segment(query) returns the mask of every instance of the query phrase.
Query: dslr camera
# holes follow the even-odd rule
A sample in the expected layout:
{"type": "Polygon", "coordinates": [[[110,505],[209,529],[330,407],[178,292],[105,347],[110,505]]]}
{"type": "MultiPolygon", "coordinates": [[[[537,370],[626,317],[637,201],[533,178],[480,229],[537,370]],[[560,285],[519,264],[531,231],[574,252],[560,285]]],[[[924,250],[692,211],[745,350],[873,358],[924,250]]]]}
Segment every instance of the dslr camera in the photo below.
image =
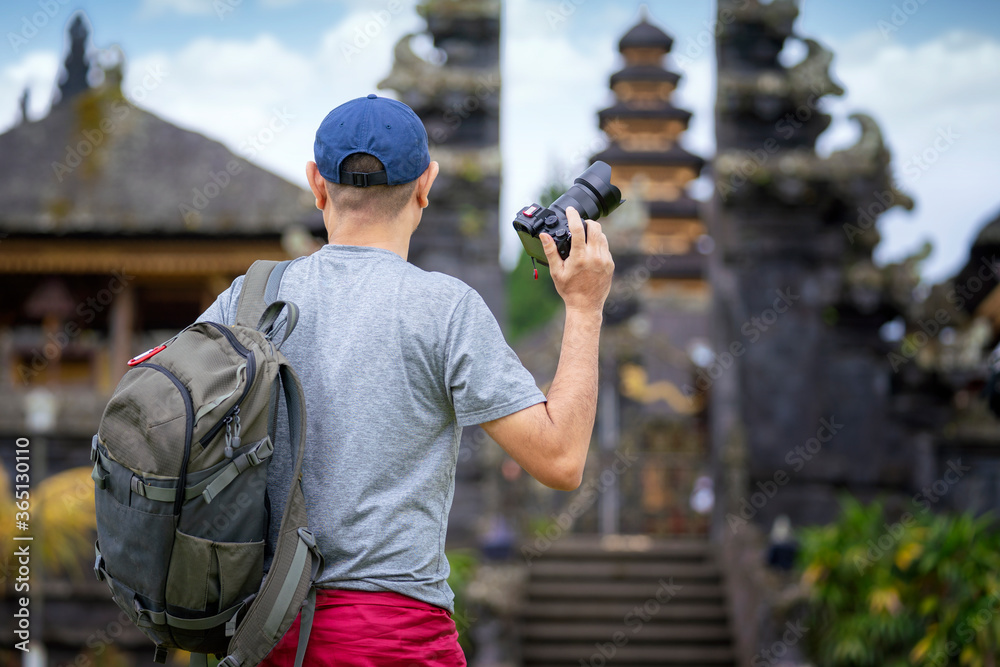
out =
{"type": "Polygon", "coordinates": [[[570,253],[572,236],[568,224],[566,209],[571,206],[577,210],[583,220],[585,239],[587,227],[586,219],[596,220],[611,213],[623,202],[620,189],[611,183],[611,167],[603,161],[597,161],[575,179],[574,184],[547,208],[534,204],[522,208],[513,223],[527,254],[542,265],[549,266],[539,235],[547,232],[553,239],[563,260],[567,259],[570,253]]]}

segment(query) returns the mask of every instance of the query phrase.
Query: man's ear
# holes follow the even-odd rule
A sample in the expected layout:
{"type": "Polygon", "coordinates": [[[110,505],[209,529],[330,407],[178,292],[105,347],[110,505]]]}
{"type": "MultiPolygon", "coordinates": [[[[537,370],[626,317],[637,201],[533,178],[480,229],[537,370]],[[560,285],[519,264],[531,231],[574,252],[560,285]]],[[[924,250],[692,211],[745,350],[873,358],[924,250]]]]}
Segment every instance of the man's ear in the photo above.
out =
{"type": "Polygon", "coordinates": [[[426,169],[417,180],[417,184],[415,190],[417,197],[417,203],[422,208],[426,208],[429,203],[428,195],[435,180],[439,172],[439,164],[435,161],[431,161],[426,169]]]}
{"type": "Polygon", "coordinates": [[[315,197],[317,209],[324,210],[327,202],[328,196],[325,178],[320,174],[317,164],[313,161],[308,161],[306,168],[306,173],[309,186],[315,197]]]}

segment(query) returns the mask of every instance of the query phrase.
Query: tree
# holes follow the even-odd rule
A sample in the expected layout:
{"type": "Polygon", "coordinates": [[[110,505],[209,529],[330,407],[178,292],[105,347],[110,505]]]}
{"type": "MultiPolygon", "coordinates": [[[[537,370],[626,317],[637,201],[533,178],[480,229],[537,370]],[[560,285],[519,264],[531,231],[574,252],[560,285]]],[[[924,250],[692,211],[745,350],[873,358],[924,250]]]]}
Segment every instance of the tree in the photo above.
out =
{"type": "MultiPolygon", "coordinates": [[[[534,280],[534,275],[531,258],[523,252],[515,269],[506,278],[507,314],[507,335],[512,342],[546,325],[560,309],[562,302],[555,288],[547,267],[538,264],[538,281],[534,280]]],[[[554,181],[542,190],[537,202],[547,207],[569,188],[561,183],[554,181]]]]}

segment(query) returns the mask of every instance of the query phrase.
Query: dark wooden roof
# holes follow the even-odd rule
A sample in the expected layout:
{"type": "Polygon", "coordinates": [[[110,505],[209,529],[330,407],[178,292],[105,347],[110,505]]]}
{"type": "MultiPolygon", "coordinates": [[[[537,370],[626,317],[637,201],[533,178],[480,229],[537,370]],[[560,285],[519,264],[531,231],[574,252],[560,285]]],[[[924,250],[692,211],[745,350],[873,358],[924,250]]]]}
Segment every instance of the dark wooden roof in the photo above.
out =
{"type": "Polygon", "coordinates": [[[970,248],[968,261],[951,281],[952,285],[965,286],[962,296],[963,309],[971,315],[984,302],[998,284],[995,262],[1000,254],[1000,214],[983,226],[970,248]],[[977,280],[982,286],[976,290],[968,289],[970,285],[977,284],[977,280]]]}
{"type": "Polygon", "coordinates": [[[309,192],[233,154],[222,144],[197,133],[181,129],[127,102],[116,88],[106,87],[81,93],[66,104],[57,105],[45,119],[18,125],[0,138],[0,231],[18,234],[81,234],[114,235],[186,234],[239,236],[280,234],[290,224],[302,224],[313,229],[322,229],[322,219],[309,192]],[[196,201],[195,189],[203,195],[196,201]]]}
{"type": "Polygon", "coordinates": [[[707,257],[697,252],[673,255],[665,254],[653,254],[620,252],[615,255],[616,270],[620,267],[623,274],[627,274],[630,270],[643,266],[656,266],[649,271],[652,278],[679,279],[705,279],[708,262],[707,257]]]}
{"type": "Polygon", "coordinates": [[[672,47],[673,39],[662,30],[651,24],[644,17],[640,22],[625,34],[620,41],[618,50],[623,51],[628,48],[661,48],[669,52],[672,47]]]}
{"type": "Polygon", "coordinates": [[[602,126],[605,122],[616,118],[677,119],[687,123],[693,113],[675,107],[666,101],[654,106],[637,108],[619,102],[614,105],[598,112],[599,119],[602,126]]]}
{"type": "Polygon", "coordinates": [[[675,86],[680,78],[680,74],[665,70],[661,67],[650,65],[635,65],[628,66],[618,72],[614,73],[610,78],[610,84],[612,88],[618,83],[624,81],[636,81],[651,82],[668,81],[675,86]]]}
{"type": "Polygon", "coordinates": [[[1000,214],[983,226],[973,243],[973,247],[990,247],[995,248],[1000,247],[1000,214]]]}
{"type": "Polygon", "coordinates": [[[680,218],[684,219],[695,218],[700,218],[699,209],[701,203],[685,195],[684,195],[673,201],[667,201],[653,200],[647,202],[650,217],[659,218],[680,218]]]}
{"type": "Polygon", "coordinates": [[[690,166],[699,173],[705,162],[703,158],[692,154],[675,144],[666,151],[628,151],[613,143],[605,150],[593,156],[592,160],[601,160],[610,164],[654,166],[690,166]]]}

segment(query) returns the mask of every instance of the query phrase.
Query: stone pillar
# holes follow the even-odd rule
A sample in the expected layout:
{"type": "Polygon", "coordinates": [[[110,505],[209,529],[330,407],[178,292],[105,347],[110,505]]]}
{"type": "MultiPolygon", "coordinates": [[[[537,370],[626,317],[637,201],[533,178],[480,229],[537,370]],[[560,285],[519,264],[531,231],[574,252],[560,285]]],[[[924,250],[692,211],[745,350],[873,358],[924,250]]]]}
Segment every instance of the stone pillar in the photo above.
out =
{"type": "Polygon", "coordinates": [[[136,302],[134,286],[130,283],[125,285],[123,289],[115,298],[109,314],[109,333],[110,343],[109,376],[111,387],[116,386],[127,369],[127,362],[133,355],[133,335],[135,324],[135,314],[136,302]]]}

